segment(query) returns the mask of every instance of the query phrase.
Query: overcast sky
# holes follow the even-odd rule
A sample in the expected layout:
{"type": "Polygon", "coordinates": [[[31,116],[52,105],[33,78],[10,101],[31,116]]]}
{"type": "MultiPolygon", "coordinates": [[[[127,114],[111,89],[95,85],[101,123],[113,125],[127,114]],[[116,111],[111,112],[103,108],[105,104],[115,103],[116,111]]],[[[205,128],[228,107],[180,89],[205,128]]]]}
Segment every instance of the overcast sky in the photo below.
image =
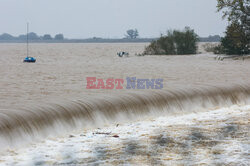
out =
{"type": "Polygon", "coordinates": [[[26,30],[26,22],[28,21],[30,25],[30,31],[35,32],[40,35],[47,33],[54,35],[58,33],[63,33],[65,37],[72,38],[86,38],[96,36],[96,37],[117,38],[123,37],[127,29],[133,28],[137,28],[141,37],[158,37],[161,33],[165,33],[167,29],[182,29],[186,26],[189,26],[194,29],[198,35],[203,36],[213,35],[217,34],[222,35],[227,24],[226,20],[221,20],[222,13],[216,13],[216,0],[0,0],[0,34],[6,32],[15,35],[24,34],[26,30]]]}

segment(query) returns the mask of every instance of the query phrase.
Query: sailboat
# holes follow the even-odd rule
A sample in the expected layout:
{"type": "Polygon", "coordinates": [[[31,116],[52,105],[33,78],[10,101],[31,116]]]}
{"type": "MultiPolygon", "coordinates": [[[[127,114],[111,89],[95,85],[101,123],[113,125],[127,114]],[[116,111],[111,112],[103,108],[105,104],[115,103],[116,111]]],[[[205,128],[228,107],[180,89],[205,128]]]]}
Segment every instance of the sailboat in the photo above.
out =
{"type": "Polygon", "coordinates": [[[37,60],[33,57],[30,57],[29,54],[29,35],[28,37],[29,31],[29,25],[27,22],[27,55],[24,59],[23,62],[31,63],[35,63],[36,61],[37,60]]]}

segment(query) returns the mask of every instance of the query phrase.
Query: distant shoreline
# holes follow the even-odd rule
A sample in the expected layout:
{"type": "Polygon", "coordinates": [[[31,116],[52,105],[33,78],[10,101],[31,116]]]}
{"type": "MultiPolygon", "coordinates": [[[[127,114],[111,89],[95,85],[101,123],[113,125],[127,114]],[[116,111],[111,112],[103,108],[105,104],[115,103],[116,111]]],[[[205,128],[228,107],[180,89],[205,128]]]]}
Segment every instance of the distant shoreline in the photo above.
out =
{"type": "MultiPolygon", "coordinates": [[[[87,39],[72,39],[54,40],[55,39],[49,40],[29,40],[29,43],[149,43],[153,41],[153,40],[157,40],[159,38],[147,38],[129,39],[126,38],[122,39],[110,39],[94,38],[91,38],[87,39]]],[[[220,40],[211,38],[209,37],[200,37],[200,41],[198,42],[220,42],[220,40]]],[[[0,43],[26,43],[26,40],[18,40],[15,39],[11,40],[0,40],[0,43]]]]}
{"type": "MultiPolygon", "coordinates": [[[[73,39],[55,40],[29,40],[29,43],[148,43],[156,39],[156,38],[152,39],[73,39]]],[[[24,40],[0,40],[0,43],[25,43],[28,41],[24,40]]]]}

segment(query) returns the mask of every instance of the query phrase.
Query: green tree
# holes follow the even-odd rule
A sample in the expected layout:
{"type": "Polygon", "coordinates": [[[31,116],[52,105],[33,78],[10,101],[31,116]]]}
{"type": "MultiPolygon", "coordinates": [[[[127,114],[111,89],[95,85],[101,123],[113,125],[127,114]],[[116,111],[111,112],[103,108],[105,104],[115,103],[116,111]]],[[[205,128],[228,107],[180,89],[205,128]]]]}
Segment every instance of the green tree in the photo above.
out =
{"type": "Polygon", "coordinates": [[[245,33],[242,26],[237,23],[233,23],[227,27],[226,36],[223,38],[222,38],[221,42],[224,49],[224,52],[229,55],[237,55],[248,54],[249,52],[247,45],[247,39],[245,35],[245,33]]]}
{"type": "Polygon", "coordinates": [[[174,36],[172,31],[168,31],[167,36],[161,36],[157,41],[157,43],[161,49],[158,49],[162,51],[157,54],[160,54],[173,55],[177,54],[176,46],[174,36]]]}
{"type": "Polygon", "coordinates": [[[4,34],[0,35],[0,40],[13,40],[15,38],[11,35],[6,33],[2,33],[4,34]]]}
{"type": "Polygon", "coordinates": [[[194,30],[192,30],[188,27],[185,27],[185,30],[181,32],[182,31],[175,31],[173,32],[173,36],[175,40],[177,49],[177,54],[181,55],[186,54],[192,54],[196,53],[197,47],[196,43],[198,40],[198,35],[195,34],[194,30]]]}
{"type": "Polygon", "coordinates": [[[43,40],[52,40],[52,38],[50,34],[46,34],[43,36],[43,40]]]}
{"type": "Polygon", "coordinates": [[[147,47],[145,49],[144,54],[151,55],[174,55],[178,54],[179,55],[192,54],[196,54],[197,48],[198,35],[193,30],[188,27],[187,27],[182,31],[175,30],[173,31],[168,31],[166,36],[161,36],[158,40],[151,42],[151,44],[147,47]]]}
{"type": "Polygon", "coordinates": [[[139,35],[139,33],[137,29],[131,29],[127,30],[127,34],[126,37],[132,39],[134,39],[138,37],[139,35]]]}
{"type": "Polygon", "coordinates": [[[39,40],[40,39],[38,35],[36,33],[32,32],[31,31],[28,35],[29,39],[32,40],[39,40]]]}
{"type": "Polygon", "coordinates": [[[217,0],[218,2],[217,6],[218,10],[223,12],[223,18],[227,18],[230,24],[227,28],[226,35],[221,41],[221,48],[221,53],[225,53],[231,55],[235,55],[249,54],[250,52],[250,1],[248,0],[217,0]]]}
{"type": "Polygon", "coordinates": [[[54,38],[56,40],[63,40],[64,38],[63,34],[56,34],[54,38]]]}
{"type": "Polygon", "coordinates": [[[223,13],[223,18],[227,18],[229,22],[240,22],[245,23],[245,20],[248,14],[249,17],[250,0],[217,0],[218,3],[217,6],[218,11],[222,11],[223,13]]]}

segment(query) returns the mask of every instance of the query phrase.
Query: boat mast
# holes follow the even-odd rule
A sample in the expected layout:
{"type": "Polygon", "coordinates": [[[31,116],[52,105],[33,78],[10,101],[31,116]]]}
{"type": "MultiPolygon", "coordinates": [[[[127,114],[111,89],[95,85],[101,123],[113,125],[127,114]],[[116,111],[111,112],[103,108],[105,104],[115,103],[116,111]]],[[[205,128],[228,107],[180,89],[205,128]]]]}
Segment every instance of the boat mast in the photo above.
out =
{"type": "Polygon", "coordinates": [[[29,23],[27,23],[27,57],[29,57],[29,39],[28,35],[29,31],[29,23]]]}

